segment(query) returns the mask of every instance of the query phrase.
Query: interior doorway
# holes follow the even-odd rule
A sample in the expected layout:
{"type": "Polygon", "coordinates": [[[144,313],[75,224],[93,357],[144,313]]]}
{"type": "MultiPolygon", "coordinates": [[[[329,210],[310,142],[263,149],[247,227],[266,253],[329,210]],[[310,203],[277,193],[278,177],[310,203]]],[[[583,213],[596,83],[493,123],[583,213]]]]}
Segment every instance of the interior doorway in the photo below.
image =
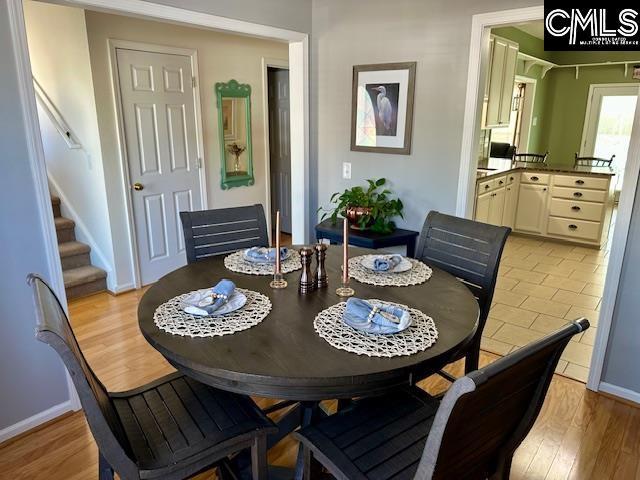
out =
{"type": "Polygon", "coordinates": [[[281,220],[281,233],[291,235],[292,231],[291,172],[290,116],[289,87],[289,70],[285,68],[267,67],[268,109],[269,137],[269,154],[271,222],[272,228],[275,228],[275,213],[280,210],[281,220]]]}

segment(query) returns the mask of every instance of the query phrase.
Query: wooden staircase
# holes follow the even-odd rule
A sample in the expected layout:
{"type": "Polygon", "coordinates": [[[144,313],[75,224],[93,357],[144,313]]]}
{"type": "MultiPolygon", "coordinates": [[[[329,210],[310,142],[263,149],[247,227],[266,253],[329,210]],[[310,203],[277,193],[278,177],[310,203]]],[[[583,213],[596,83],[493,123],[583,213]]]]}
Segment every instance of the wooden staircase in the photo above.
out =
{"type": "Polygon", "coordinates": [[[53,210],[59,250],[67,299],[77,298],[106,290],[106,281],[107,273],[103,270],[92,265],[90,259],[90,246],[77,241],[75,235],[75,221],[61,216],[60,201],[59,197],[51,196],[53,210]]]}

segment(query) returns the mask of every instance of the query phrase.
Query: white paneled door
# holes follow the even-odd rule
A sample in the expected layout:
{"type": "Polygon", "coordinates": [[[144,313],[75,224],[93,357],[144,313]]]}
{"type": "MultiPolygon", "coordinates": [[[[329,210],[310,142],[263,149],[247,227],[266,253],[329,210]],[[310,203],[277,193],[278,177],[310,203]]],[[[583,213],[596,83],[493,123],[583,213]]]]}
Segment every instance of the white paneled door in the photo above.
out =
{"type": "Polygon", "coordinates": [[[162,276],[186,263],[183,235],[179,215],[180,211],[202,209],[194,92],[192,77],[192,61],[189,56],[149,52],[116,48],[126,148],[128,163],[141,285],[152,283],[162,276]]]}

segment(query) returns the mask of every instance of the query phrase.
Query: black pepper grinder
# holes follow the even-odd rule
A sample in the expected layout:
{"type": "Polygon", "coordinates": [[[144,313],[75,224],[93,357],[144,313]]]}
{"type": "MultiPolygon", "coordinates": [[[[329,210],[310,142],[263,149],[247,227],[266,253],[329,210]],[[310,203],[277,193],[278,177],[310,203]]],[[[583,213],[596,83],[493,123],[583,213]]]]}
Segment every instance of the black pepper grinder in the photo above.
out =
{"type": "Polygon", "coordinates": [[[311,269],[311,265],[313,257],[314,249],[307,247],[302,247],[299,251],[301,257],[302,269],[299,282],[299,294],[305,294],[309,293],[313,291],[315,286],[314,281],[313,275],[311,269]]]}
{"type": "Polygon", "coordinates": [[[316,257],[317,265],[316,271],[314,275],[315,287],[316,289],[328,287],[328,279],[325,267],[325,262],[327,246],[322,243],[317,243],[314,247],[316,257]]]}

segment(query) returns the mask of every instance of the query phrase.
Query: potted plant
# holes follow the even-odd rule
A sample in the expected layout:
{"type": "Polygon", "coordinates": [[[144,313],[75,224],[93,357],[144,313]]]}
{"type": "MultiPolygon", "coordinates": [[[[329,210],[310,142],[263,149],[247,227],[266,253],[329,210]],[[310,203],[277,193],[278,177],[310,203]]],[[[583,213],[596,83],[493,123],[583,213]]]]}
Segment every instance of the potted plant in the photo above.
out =
{"type": "Polygon", "coordinates": [[[331,196],[330,203],[335,204],[335,208],[326,208],[320,207],[318,211],[323,211],[322,220],[329,217],[334,225],[337,221],[338,215],[345,217],[349,222],[351,228],[361,230],[369,230],[379,233],[392,233],[396,227],[392,218],[398,216],[403,218],[403,204],[400,199],[390,199],[391,191],[384,187],[387,179],[381,178],[376,180],[369,179],[367,188],[356,186],[341,193],[337,192],[331,196]]]}

